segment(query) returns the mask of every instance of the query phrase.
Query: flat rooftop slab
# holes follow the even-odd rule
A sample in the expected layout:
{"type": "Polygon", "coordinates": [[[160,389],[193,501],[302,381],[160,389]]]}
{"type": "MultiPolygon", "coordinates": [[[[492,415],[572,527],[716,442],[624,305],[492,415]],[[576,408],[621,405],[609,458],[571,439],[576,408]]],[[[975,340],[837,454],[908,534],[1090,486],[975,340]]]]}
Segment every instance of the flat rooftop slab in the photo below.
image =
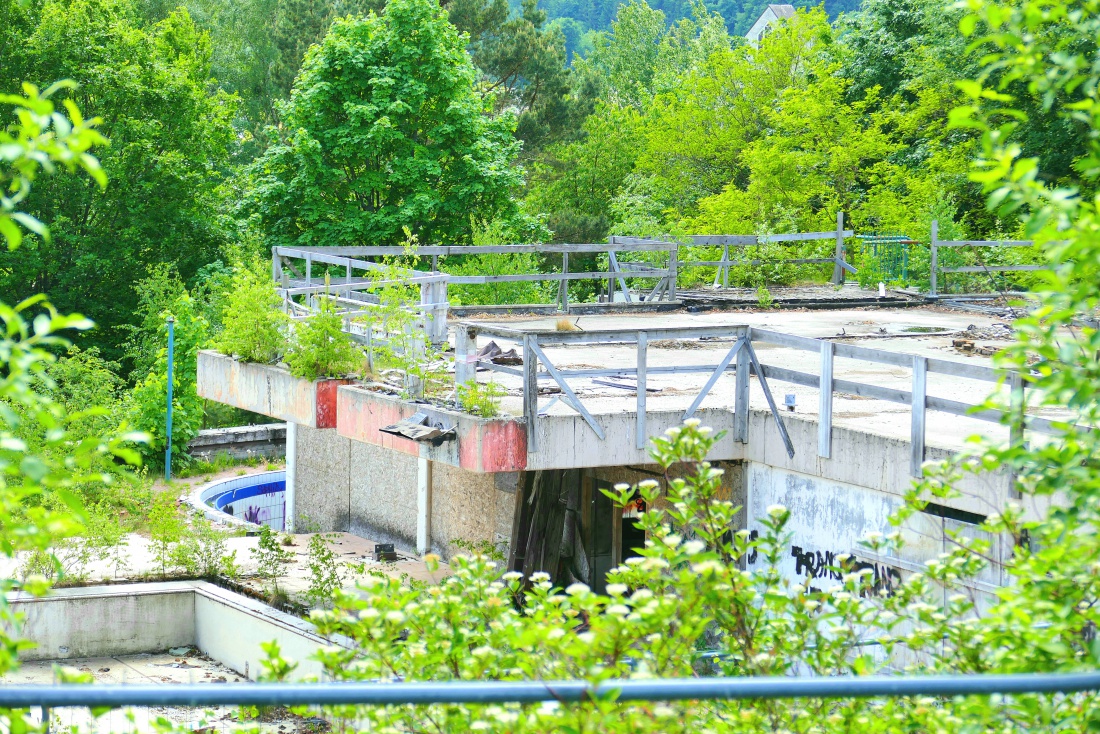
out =
{"type": "MultiPolygon", "coordinates": [[[[993,358],[962,351],[951,344],[964,333],[977,347],[1003,348],[1011,331],[1002,319],[937,307],[898,308],[627,314],[568,317],[580,330],[641,330],[661,328],[710,327],[746,325],[804,337],[819,338],[886,351],[991,367],[993,358]]],[[[833,401],[833,425],[892,438],[909,440],[912,415],[907,405],[837,392],[833,401]]],[[[628,343],[543,347],[548,357],[559,369],[632,368],[636,365],[636,347],[628,343]]],[[[732,339],[701,341],[649,341],[648,366],[716,365],[733,345],[732,339]]],[[[995,423],[928,410],[927,445],[957,450],[969,436],[976,434],[1007,441],[1007,429],[995,423]]],[[[608,386],[606,378],[572,377],[568,383],[594,417],[636,411],[636,390],[631,388],[634,379],[624,380],[628,387],[608,386]]],[[[686,411],[707,380],[708,374],[649,374],[647,411],[686,411]]],[[[837,357],[833,377],[906,391],[911,389],[912,371],[907,368],[837,357]]],[[[947,375],[928,374],[928,396],[978,404],[996,387],[992,383],[947,375]]],[[[753,343],[762,364],[820,375],[819,354],[775,345],[753,343]]],[[[785,394],[795,396],[795,416],[817,419],[819,399],[818,389],[769,379],[772,394],[782,409],[785,394]]],[[[518,376],[480,371],[478,381],[493,379],[508,390],[501,407],[509,414],[522,415],[522,382],[518,376]]],[[[513,329],[554,331],[559,318],[499,317],[467,321],[513,329]]],[[[729,371],[721,377],[702,407],[733,409],[735,376],[729,371]]],[[[539,398],[540,415],[559,416],[575,415],[573,410],[549,393],[539,398]]],[[[767,410],[766,398],[757,380],[752,380],[751,408],[767,410]]],[[[1048,419],[1067,418],[1069,412],[1046,409],[1032,413],[1048,419]]],[[[491,337],[480,336],[478,346],[484,346],[491,337]]],[[[542,380],[539,388],[552,387],[552,381],[542,380]]],[[[514,345],[498,342],[505,351],[514,345]]]]}

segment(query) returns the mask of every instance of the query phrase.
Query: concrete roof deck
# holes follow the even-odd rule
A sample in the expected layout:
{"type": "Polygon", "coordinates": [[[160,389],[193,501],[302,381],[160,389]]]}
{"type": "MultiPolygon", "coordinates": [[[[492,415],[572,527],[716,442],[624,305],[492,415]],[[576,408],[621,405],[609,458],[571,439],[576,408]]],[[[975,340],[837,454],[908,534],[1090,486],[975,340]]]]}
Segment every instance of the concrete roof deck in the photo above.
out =
{"type": "MultiPolygon", "coordinates": [[[[589,331],[747,325],[804,337],[821,338],[887,351],[992,367],[992,358],[965,354],[952,346],[952,336],[972,326],[987,328],[1004,323],[1003,319],[933,307],[924,308],[633,314],[570,317],[580,328],[589,331]]],[[[836,392],[833,402],[833,425],[908,441],[912,415],[907,405],[836,392]]],[[[637,348],[632,344],[588,344],[573,346],[544,346],[547,355],[558,369],[634,368],[637,348]]],[[[997,440],[1008,440],[1008,429],[995,423],[928,410],[926,439],[930,446],[957,450],[969,436],[977,434],[997,440]]],[[[733,345],[731,340],[685,341],[649,341],[648,368],[681,365],[716,365],[733,345]]],[[[709,376],[701,372],[688,374],[649,374],[647,402],[647,411],[681,411],[689,407],[709,376]]],[[[594,417],[636,411],[636,390],[600,385],[597,378],[572,377],[567,382],[594,417]]],[[[837,357],[833,377],[907,391],[911,389],[912,372],[909,368],[837,357]]],[[[929,372],[928,395],[975,405],[996,389],[993,383],[929,372]]],[[[819,354],[776,345],[753,342],[762,364],[820,375],[819,354]]],[[[796,417],[818,417],[818,389],[769,379],[772,394],[782,409],[785,394],[796,395],[796,417]]],[[[470,319],[466,321],[520,330],[555,330],[556,318],[510,318],[470,319]]],[[[491,378],[508,390],[501,409],[513,415],[522,415],[522,383],[520,377],[494,372],[491,378]]],[[[702,406],[733,409],[734,377],[730,371],[721,377],[702,406]]],[[[562,401],[543,394],[539,400],[540,414],[552,416],[574,415],[574,411],[562,401]]],[[[765,410],[768,404],[758,381],[752,380],[751,407],[765,410]]],[[[1069,412],[1046,409],[1031,412],[1047,419],[1068,419],[1069,412]]],[[[1003,347],[1006,341],[976,339],[977,346],[1003,347]]],[[[478,372],[479,381],[488,381],[490,372],[478,372]]],[[[481,336],[477,344],[482,347],[491,337],[481,336]]],[[[540,387],[555,384],[549,380],[540,380],[540,387]]],[[[496,339],[503,349],[512,346],[496,339]]]]}

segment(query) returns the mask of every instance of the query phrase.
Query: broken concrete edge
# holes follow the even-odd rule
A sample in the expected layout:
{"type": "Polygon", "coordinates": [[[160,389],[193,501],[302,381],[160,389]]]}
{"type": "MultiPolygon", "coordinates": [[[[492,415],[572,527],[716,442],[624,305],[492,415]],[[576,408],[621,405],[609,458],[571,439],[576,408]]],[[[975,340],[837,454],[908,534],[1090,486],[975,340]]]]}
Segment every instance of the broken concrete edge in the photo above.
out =
{"type": "Polygon", "coordinates": [[[197,378],[197,390],[201,397],[284,421],[316,428],[333,428],[336,424],[336,391],[339,386],[353,383],[351,379],[328,378],[312,381],[294,377],[289,371],[280,366],[245,362],[212,350],[201,350],[198,355],[197,378]]]}
{"type": "Polygon", "coordinates": [[[320,647],[334,645],[350,648],[355,644],[346,637],[327,638],[319,634],[311,623],[206,581],[172,581],[83,587],[56,590],[44,597],[34,597],[22,592],[10,592],[6,598],[16,612],[24,613],[22,636],[37,646],[21,652],[21,660],[63,660],[159,652],[184,646],[193,647],[250,680],[257,680],[265,657],[261,643],[278,641],[284,657],[299,663],[291,679],[322,678],[323,668],[313,657],[320,647]]]}
{"type": "Polygon", "coordinates": [[[285,457],[287,423],[272,423],[201,430],[197,436],[188,443],[188,453],[193,457],[212,458],[220,454],[225,454],[240,459],[260,456],[273,459],[285,457]]]}
{"type": "Polygon", "coordinates": [[[527,443],[526,422],[519,417],[484,418],[423,403],[415,402],[352,385],[344,385],[337,388],[337,433],[346,438],[457,467],[476,473],[520,471],[527,467],[527,443]],[[407,419],[418,412],[426,414],[431,422],[454,427],[456,438],[436,446],[429,442],[422,442],[384,432],[382,429],[407,419]]]}

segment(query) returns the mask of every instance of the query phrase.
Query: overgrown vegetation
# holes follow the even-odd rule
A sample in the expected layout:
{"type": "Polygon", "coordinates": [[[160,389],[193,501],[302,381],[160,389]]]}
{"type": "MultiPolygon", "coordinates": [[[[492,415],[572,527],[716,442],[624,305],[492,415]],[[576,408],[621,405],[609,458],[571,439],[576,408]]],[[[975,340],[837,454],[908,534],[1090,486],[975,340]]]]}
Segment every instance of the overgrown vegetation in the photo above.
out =
{"type": "Polygon", "coordinates": [[[500,400],[506,393],[503,387],[492,381],[481,383],[474,379],[469,382],[457,388],[459,404],[463,411],[485,418],[494,418],[500,413],[500,400]]]}

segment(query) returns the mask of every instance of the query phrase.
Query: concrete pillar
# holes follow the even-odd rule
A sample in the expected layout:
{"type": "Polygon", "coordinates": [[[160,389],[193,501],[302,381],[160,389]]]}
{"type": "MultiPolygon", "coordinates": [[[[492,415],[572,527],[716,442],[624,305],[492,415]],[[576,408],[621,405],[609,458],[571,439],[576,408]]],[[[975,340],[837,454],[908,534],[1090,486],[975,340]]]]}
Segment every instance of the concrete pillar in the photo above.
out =
{"type": "Polygon", "coordinates": [[[286,454],[284,503],[285,507],[284,530],[290,533],[294,532],[295,527],[296,451],[296,432],[297,424],[293,422],[288,422],[286,430],[286,454]]]}
{"type": "Polygon", "coordinates": [[[431,461],[424,458],[418,458],[417,507],[418,511],[417,518],[417,553],[423,555],[431,551],[431,527],[433,466],[431,461]]]}

